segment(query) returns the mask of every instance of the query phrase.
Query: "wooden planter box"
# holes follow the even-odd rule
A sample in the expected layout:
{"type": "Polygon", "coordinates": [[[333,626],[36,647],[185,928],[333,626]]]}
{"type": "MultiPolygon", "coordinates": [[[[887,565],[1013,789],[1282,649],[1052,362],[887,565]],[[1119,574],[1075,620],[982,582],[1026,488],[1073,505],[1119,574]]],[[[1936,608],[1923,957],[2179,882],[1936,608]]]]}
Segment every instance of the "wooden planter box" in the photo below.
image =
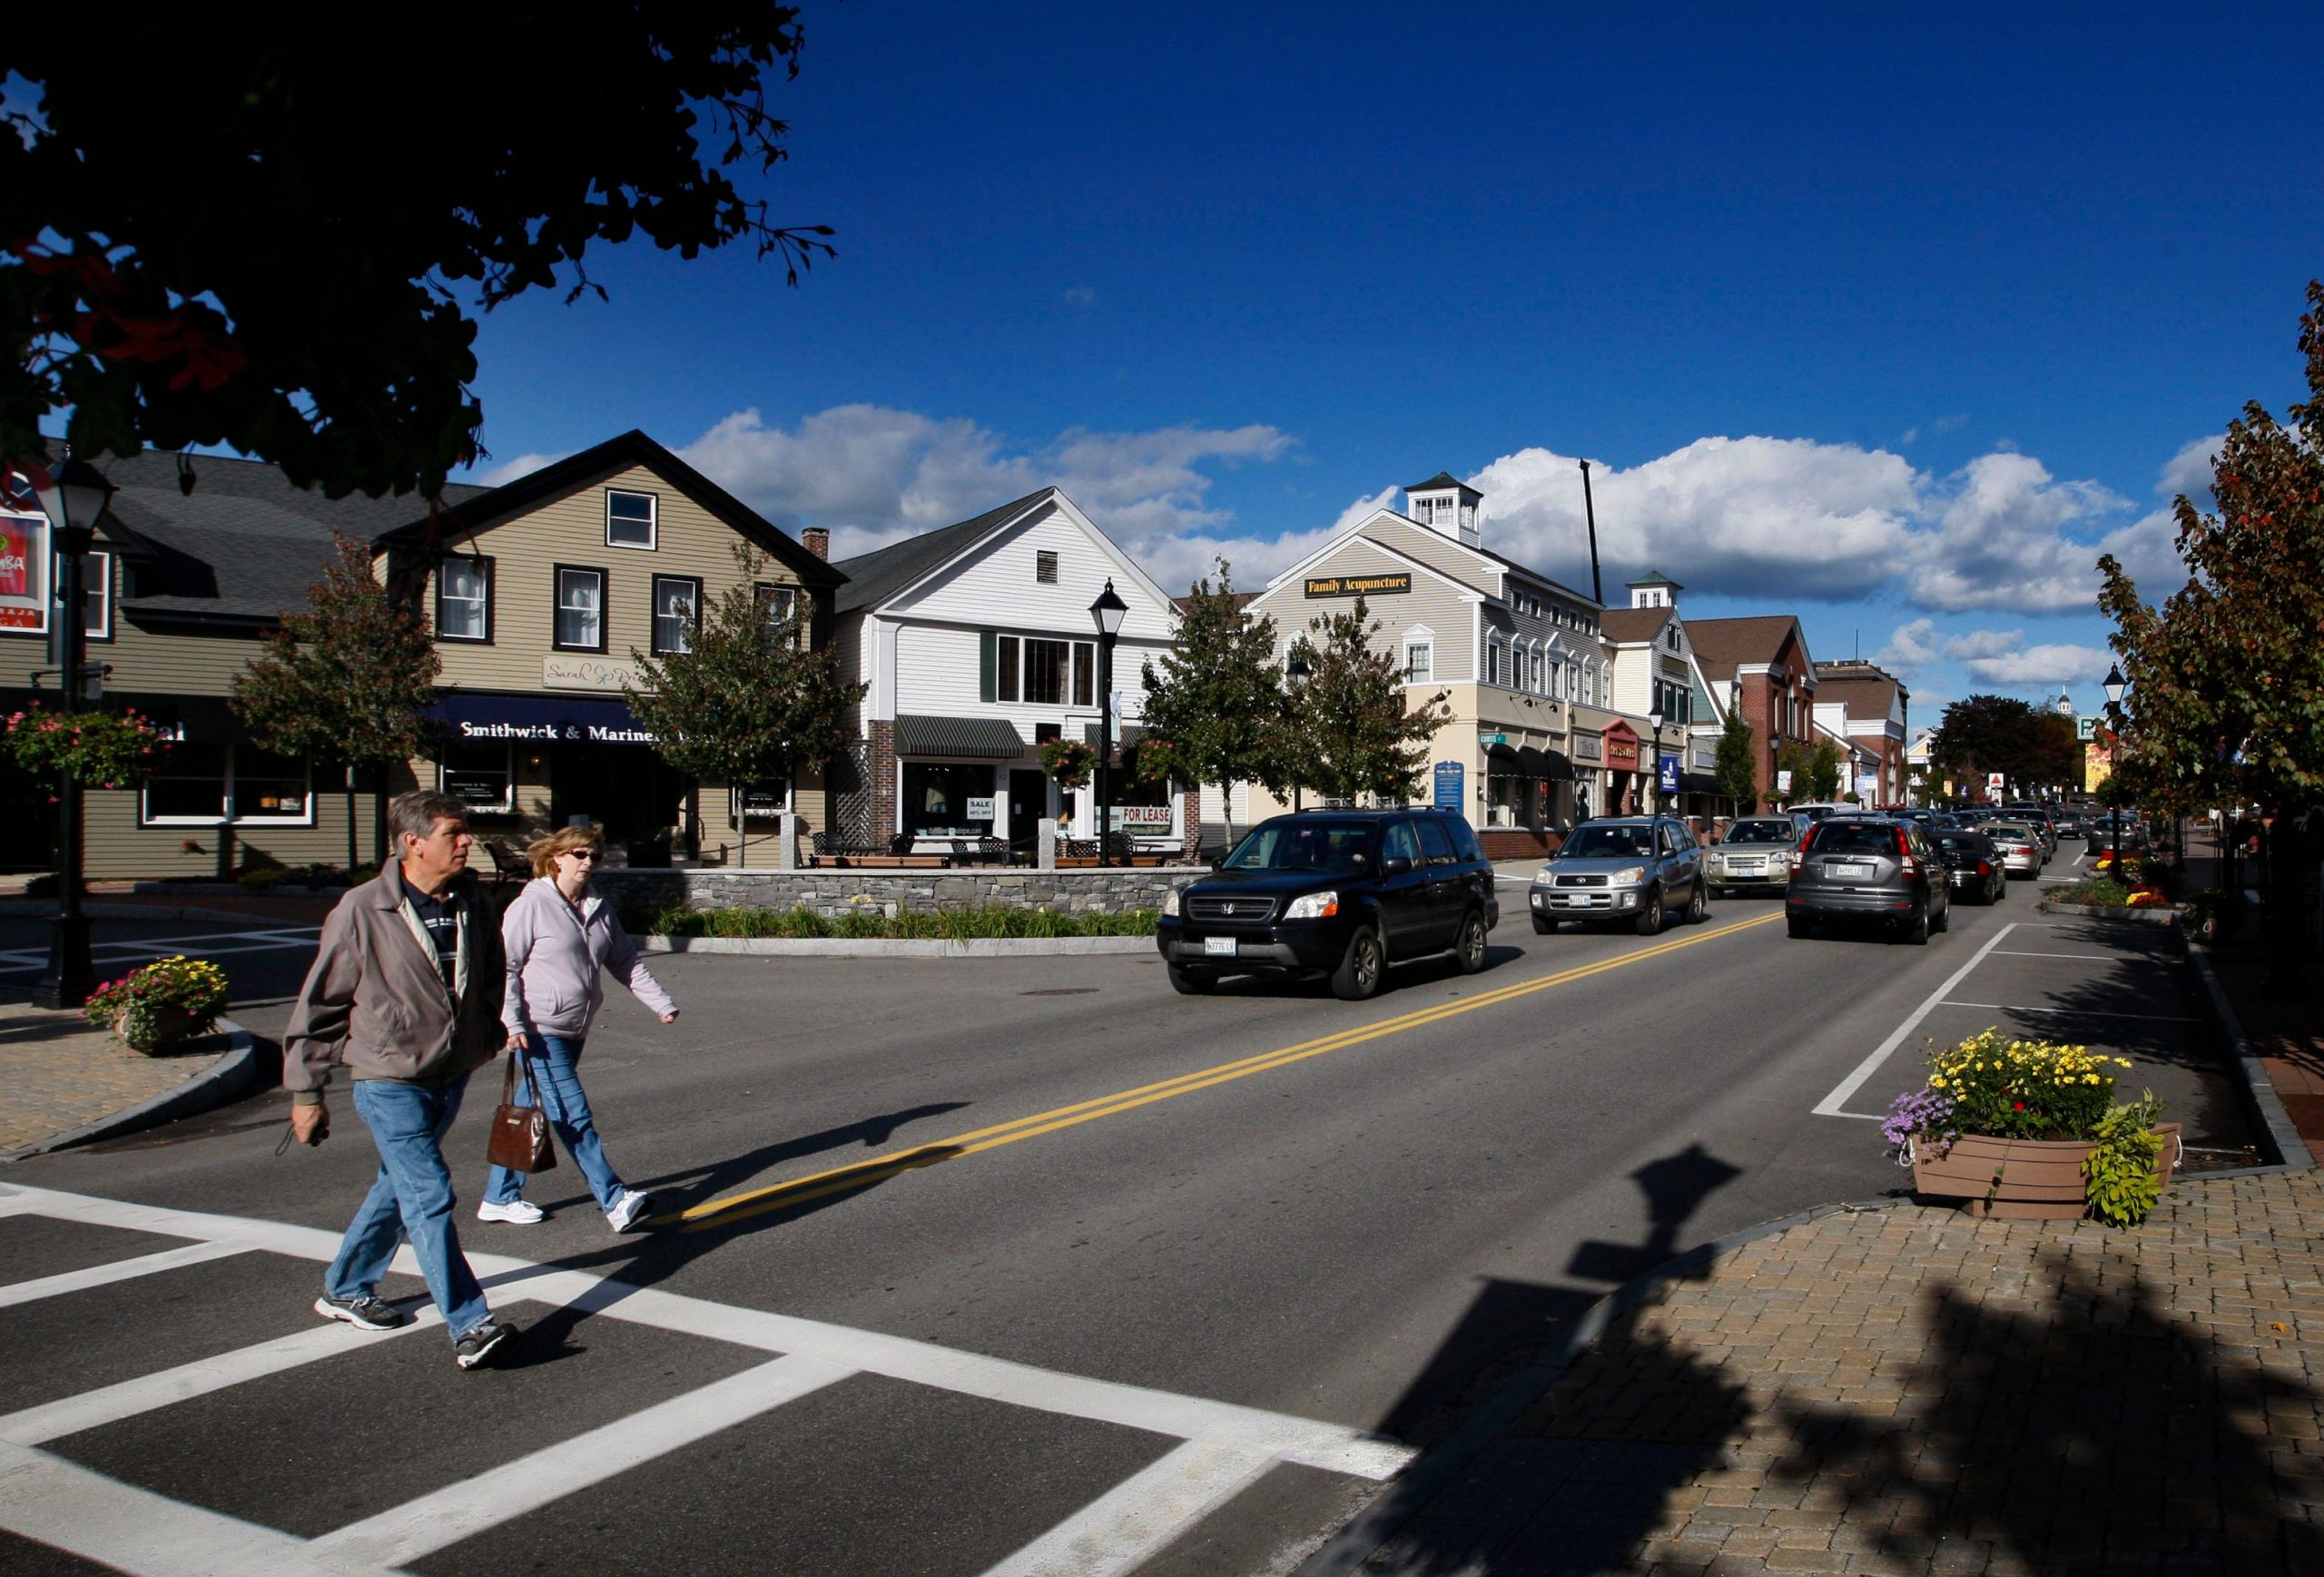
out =
{"type": "MultiPolygon", "coordinates": [[[[1924,1154],[1916,1138],[1913,1166],[1915,1191],[1935,1198],[1958,1199],[1964,1210],[1975,1217],[2001,1219],[2076,1219],[2086,1214],[2087,1205],[2082,1166],[2093,1146],[2091,1142],[2014,1139],[1964,1133],[1943,1157],[1924,1154]]],[[[2181,1123],[2157,1125],[2165,1141],[2156,1161],[2158,1176],[2166,1193],[2181,1150],[2181,1123]]]]}

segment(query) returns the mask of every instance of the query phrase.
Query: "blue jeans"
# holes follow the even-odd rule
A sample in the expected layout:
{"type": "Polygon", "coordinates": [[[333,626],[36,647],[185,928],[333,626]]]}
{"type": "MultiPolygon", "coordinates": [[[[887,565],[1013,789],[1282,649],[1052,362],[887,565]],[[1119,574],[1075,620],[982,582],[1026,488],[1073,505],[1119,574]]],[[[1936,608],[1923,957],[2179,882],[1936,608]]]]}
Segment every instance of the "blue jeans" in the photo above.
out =
{"type": "MultiPolygon", "coordinates": [[[[588,1100],[576,1071],[584,1043],[578,1040],[542,1035],[537,1048],[526,1053],[532,1078],[552,1129],[584,1177],[601,1210],[611,1211],[626,1190],[604,1154],[588,1100]]],[[[486,1198],[500,1205],[519,1199],[527,1175],[494,1165],[488,1171],[486,1198]]],[[[518,1099],[523,1099],[524,1074],[519,1070],[518,1099]]]]}
{"type": "Polygon", "coordinates": [[[435,1088],[379,1079],[353,1082],[353,1107],[369,1129],[382,1159],[379,1172],[327,1273],[326,1288],[331,1297],[373,1296],[399,1244],[408,1238],[435,1304],[445,1318],[448,1334],[456,1339],[491,1317],[483,1292],[462,1253],[453,1221],[455,1197],[440,1144],[458,1111],[467,1080],[435,1088]]]}

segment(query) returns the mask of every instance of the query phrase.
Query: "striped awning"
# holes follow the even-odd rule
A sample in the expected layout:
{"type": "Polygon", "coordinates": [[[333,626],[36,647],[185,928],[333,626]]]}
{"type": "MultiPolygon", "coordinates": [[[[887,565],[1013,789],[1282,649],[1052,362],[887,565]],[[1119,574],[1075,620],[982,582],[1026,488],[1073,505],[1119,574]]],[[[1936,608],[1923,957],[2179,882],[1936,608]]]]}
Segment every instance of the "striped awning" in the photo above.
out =
{"type": "Polygon", "coordinates": [[[1011,723],[1005,719],[958,717],[923,715],[899,715],[894,721],[895,754],[900,757],[950,757],[1015,761],[1026,754],[1028,747],[1011,723]]]}
{"type": "Polygon", "coordinates": [[[1713,774],[1682,771],[1679,777],[1680,792],[1684,793],[1725,797],[1726,793],[1713,774]]]}

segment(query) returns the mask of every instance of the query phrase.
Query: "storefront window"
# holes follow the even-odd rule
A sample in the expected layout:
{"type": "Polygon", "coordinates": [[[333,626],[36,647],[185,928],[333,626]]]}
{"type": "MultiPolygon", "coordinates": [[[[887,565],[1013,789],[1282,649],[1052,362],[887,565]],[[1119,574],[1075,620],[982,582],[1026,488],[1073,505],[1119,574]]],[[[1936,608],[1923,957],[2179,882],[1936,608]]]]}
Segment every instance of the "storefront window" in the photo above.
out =
{"type": "Polygon", "coordinates": [[[995,817],[995,769],[987,764],[907,762],[902,768],[904,830],[916,836],[989,836],[993,834],[995,817]]]}
{"type": "Polygon", "coordinates": [[[1112,830],[1127,833],[1134,837],[1166,838],[1173,830],[1173,798],[1169,784],[1137,781],[1130,770],[1114,772],[1109,788],[1108,821],[1112,830]]]}
{"type": "Polygon", "coordinates": [[[443,747],[439,766],[439,787],[478,813],[508,813],[514,808],[511,792],[511,747],[505,743],[450,744],[443,747]]]}
{"type": "Polygon", "coordinates": [[[148,823],[192,823],[210,824],[230,820],[235,824],[310,824],[311,805],[308,767],[304,760],[275,754],[250,744],[174,744],[161,770],[145,786],[142,798],[143,821],[148,823]]]}
{"type": "Polygon", "coordinates": [[[162,765],[144,788],[144,814],[148,821],[183,819],[213,822],[224,817],[227,784],[227,747],[220,744],[176,744],[168,750],[162,765]]]}

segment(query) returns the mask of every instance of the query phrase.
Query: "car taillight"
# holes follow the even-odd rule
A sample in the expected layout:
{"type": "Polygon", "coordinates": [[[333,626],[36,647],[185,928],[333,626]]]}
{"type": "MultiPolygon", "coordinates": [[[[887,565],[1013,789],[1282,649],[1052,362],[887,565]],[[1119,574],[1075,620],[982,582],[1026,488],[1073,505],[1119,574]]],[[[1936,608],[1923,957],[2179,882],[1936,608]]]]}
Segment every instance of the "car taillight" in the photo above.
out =
{"type": "Polygon", "coordinates": [[[1977,874],[1981,877],[1988,877],[1992,872],[1992,867],[1989,862],[1979,860],[1977,866],[1977,874]]]}
{"type": "Polygon", "coordinates": [[[1911,851],[1907,835],[1901,828],[1896,833],[1897,852],[1902,873],[1907,876],[1915,876],[1919,873],[1916,861],[1911,851]]]}

